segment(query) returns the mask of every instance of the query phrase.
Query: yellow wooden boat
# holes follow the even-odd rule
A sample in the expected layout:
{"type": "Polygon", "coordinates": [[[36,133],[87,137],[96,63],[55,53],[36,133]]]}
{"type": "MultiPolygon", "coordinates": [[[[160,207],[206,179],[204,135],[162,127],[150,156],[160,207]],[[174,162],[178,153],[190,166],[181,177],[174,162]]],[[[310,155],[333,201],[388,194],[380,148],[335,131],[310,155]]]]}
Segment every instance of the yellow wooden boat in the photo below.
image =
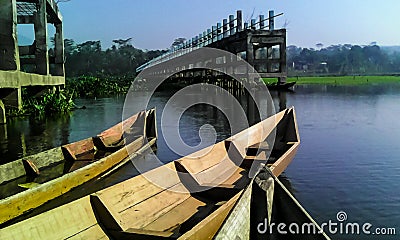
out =
{"type": "Polygon", "coordinates": [[[275,176],[281,174],[292,160],[298,148],[300,141],[298,134],[294,109],[290,108],[256,124],[229,138],[192,154],[100,191],[67,204],[0,230],[0,239],[163,239],[212,239],[217,232],[239,198],[252,179],[251,171],[265,165],[270,169],[275,176]]]}
{"type": "Polygon", "coordinates": [[[216,234],[213,239],[218,240],[227,240],[236,239],[247,240],[268,239],[299,240],[303,239],[312,240],[325,240],[330,239],[326,233],[294,197],[291,193],[285,186],[268,168],[264,167],[251,182],[241,195],[226,219],[216,234]]]}
{"type": "Polygon", "coordinates": [[[156,142],[156,137],[155,109],[147,111],[143,111],[136,114],[94,137],[86,139],[55,148],[2,165],[0,165],[0,190],[2,194],[0,201],[0,224],[12,219],[51,200],[92,179],[111,170],[129,160],[129,153],[133,153],[144,148],[148,148],[156,142]]]}

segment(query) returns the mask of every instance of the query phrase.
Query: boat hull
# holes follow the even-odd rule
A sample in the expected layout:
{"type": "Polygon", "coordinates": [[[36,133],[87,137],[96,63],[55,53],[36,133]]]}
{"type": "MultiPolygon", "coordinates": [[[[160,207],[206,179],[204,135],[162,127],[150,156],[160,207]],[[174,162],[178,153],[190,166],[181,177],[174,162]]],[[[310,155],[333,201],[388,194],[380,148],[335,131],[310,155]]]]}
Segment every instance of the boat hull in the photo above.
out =
{"type": "MultiPolygon", "coordinates": [[[[211,239],[217,232],[252,179],[249,174],[251,168],[266,165],[278,175],[283,171],[293,158],[300,142],[297,130],[294,109],[288,109],[221,142],[175,161],[169,163],[90,195],[90,208],[85,204],[79,208],[79,212],[88,211],[87,216],[82,222],[89,222],[93,227],[89,232],[87,224],[76,223],[71,229],[66,229],[60,234],[61,238],[76,236],[81,238],[90,237],[94,230],[96,236],[110,236],[116,239],[156,239],[161,238],[184,239],[211,239]],[[270,136],[277,134],[275,143],[261,143],[270,136]],[[258,150],[253,152],[255,144],[258,150]],[[270,162],[270,154],[274,160],[270,162]],[[96,215],[95,221],[91,216],[96,215]],[[100,224],[102,229],[97,228],[100,224]]],[[[61,212],[69,213],[72,206],[77,206],[76,201],[0,230],[0,237],[3,232],[10,236],[18,231],[27,231],[39,239],[47,229],[54,228],[57,222],[67,219],[74,219],[78,217],[66,218],[61,212]],[[35,221],[38,225],[31,230],[25,226],[32,226],[35,221]],[[46,218],[55,220],[46,222],[46,218]]]]}
{"type": "MultiPolygon", "coordinates": [[[[155,144],[156,137],[148,136],[151,141],[147,141],[143,135],[132,142],[109,155],[98,160],[90,163],[83,167],[72,171],[54,179],[38,185],[34,187],[0,200],[0,224],[4,223],[30,210],[38,207],[51,200],[64,194],[72,189],[81,185],[86,182],[95,178],[118,166],[130,159],[130,154],[134,153],[139,150],[143,150],[148,148],[155,144]]],[[[61,155],[61,148],[56,148],[45,152],[44,154],[45,158],[40,154],[36,154],[36,162],[42,163],[41,159],[45,159],[51,158],[51,153],[57,152],[57,159],[67,155],[68,161],[72,161],[77,152],[80,153],[90,151],[92,148],[90,140],[86,139],[78,142],[73,145],[75,147],[63,148],[68,150],[68,154],[61,155]],[[84,143],[81,148],[78,148],[80,143],[84,143]]],[[[155,110],[150,110],[149,114],[155,114],[155,110]]],[[[121,126],[117,125],[118,129],[121,126]]],[[[15,162],[20,162],[20,159],[15,162]]]]}

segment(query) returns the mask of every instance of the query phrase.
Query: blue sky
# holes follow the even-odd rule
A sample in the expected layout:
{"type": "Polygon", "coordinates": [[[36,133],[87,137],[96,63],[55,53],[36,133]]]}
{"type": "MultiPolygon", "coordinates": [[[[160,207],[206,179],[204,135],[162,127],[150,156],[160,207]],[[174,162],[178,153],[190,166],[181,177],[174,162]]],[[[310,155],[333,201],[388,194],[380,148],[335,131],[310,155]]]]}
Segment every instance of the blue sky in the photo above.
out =
{"type": "Polygon", "coordinates": [[[133,46],[144,49],[163,49],[169,47],[175,38],[180,37],[189,38],[200,33],[240,9],[243,13],[244,19],[248,19],[254,11],[254,15],[263,14],[267,15],[269,10],[285,14],[276,20],[276,27],[281,27],[287,22],[288,36],[288,45],[292,44],[304,47],[313,47],[320,42],[327,46],[334,44],[347,43],[365,45],[375,41],[380,45],[400,45],[399,17],[400,11],[400,0],[384,0],[380,1],[362,0],[268,0],[174,0],[70,0],[72,1],[59,4],[64,20],[64,28],[65,38],[72,38],[78,43],[90,40],[101,40],[104,48],[111,46],[113,39],[133,37],[133,46]]]}

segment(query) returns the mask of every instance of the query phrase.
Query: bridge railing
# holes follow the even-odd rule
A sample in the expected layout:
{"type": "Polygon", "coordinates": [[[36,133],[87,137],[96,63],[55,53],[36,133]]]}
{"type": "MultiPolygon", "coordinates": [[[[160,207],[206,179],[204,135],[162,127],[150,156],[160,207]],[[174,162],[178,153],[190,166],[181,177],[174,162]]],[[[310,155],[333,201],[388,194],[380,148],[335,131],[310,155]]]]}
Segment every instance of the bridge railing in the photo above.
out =
{"type": "Polygon", "coordinates": [[[274,19],[279,16],[283,15],[283,13],[275,15],[273,11],[269,11],[269,15],[266,19],[264,15],[259,15],[257,19],[253,18],[248,22],[243,23],[242,12],[241,10],[238,10],[236,14],[236,19],[234,15],[229,15],[229,18],[223,19],[222,23],[220,22],[210,28],[195,36],[176,46],[172,46],[167,52],[159,56],[140,66],[136,70],[137,73],[145,69],[169,60],[183,55],[199,48],[207,46],[213,43],[234,35],[239,32],[249,29],[258,30],[262,30],[266,29],[270,30],[274,30],[274,19]]]}

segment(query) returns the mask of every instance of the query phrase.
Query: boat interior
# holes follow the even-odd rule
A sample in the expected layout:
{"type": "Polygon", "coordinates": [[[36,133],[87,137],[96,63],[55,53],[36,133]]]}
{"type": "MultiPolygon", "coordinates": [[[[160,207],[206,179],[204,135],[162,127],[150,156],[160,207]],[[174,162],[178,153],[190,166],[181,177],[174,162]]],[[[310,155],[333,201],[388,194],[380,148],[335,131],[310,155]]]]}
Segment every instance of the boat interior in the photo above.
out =
{"type": "Polygon", "coordinates": [[[293,145],[297,137],[296,132],[287,133],[296,128],[288,128],[286,124],[295,123],[289,119],[293,117],[293,112],[288,111],[279,113],[274,119],[268,119],[226,140],[144,174],[142,176],[136,177],[109,189],[103,190],[91,196],[91,201],[99,219],[102,224],[112,236],[118,239],[123,238],[139,239],[143,236],[147,239],[170,238],[174,239],[208,235],[203,233],[204,229],[213,229],[217,232],[217,227],[227,215],[243,190],[250,183],[249,171],[253,161],[260,166],[266,163],[269,155],[275,156],[274,160],[268,164],[273,164],[279,157],[293,145]],[[277,143],[272,145],[270,141],[272,135],[276,135],[277,143]],[[208,224],[207,228],[201,227],[208,224]]]}
{"type": "Polygon", "coordinates": [[[115,152],[124,146],[131,143],[143,143],[145,138],[149,141],[156,137],[155,122],[155,109],[147,111],[143,111],[104,131],[96,136],[68,144],[58,147],[8,163],[0,165],[0,200],[25,190],[59,177],[86,166],[103,158],[115,152]]]}

